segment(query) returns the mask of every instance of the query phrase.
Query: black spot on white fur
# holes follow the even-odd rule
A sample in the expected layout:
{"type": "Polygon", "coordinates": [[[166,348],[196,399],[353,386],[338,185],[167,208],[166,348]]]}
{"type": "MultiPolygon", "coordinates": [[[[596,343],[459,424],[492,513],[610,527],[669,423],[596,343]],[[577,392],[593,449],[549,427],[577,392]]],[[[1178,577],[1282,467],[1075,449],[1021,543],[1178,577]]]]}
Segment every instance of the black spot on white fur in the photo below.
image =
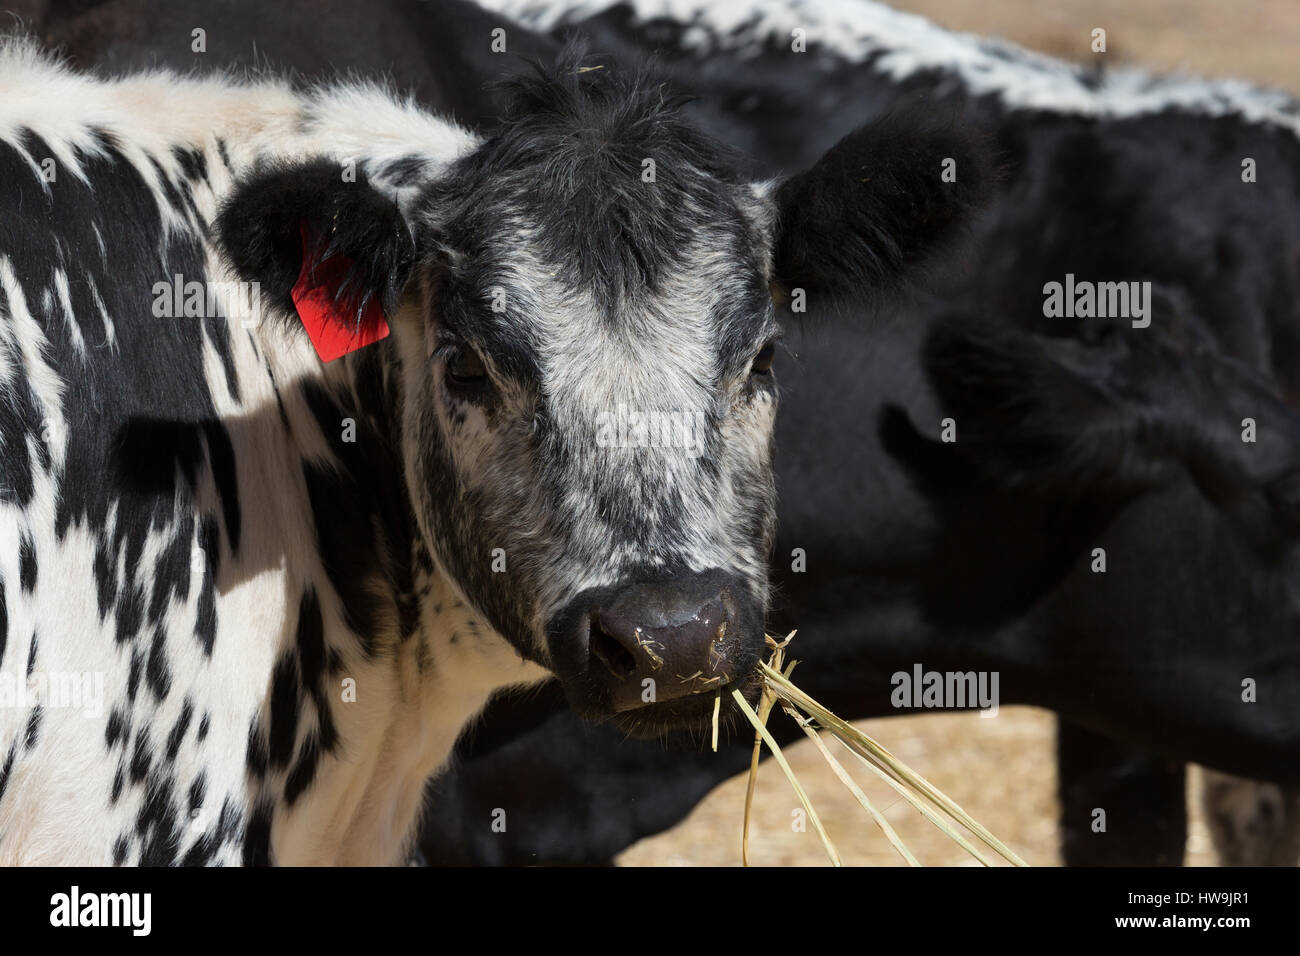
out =
{"type": "MultiPolygon", "coordinates": [[[[38,572],[38,566],[34,543],[29,535],[22,533],[20,540],[20,549],[19,553],[20,565],[20,572],[19,579],[22,590],[29,594],[35,591],[38,572]]],[[[4,631],[1,626],[0,631],[4,631]]]]}
{"type": "Polygon", "coordinates": [[[40,728],[43,715],[43,707],[38,703],[30,712],[24,738],[24,749],[30,751],[34,749],[38,741],[40,728]]]}

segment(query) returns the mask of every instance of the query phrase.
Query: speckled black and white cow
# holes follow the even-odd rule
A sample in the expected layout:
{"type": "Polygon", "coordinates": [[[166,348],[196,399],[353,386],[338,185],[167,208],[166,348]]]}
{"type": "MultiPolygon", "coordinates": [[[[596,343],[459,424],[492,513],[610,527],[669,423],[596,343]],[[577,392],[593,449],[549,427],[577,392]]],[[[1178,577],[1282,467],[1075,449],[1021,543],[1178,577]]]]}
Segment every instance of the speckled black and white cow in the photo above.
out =
{"type": "Polygon", "coordinates": [[[958,227],[985,177],[981,149],[958,130],[897,122],[850,135],[809,171],[779,184],[750,184],[726,152],[688,128],[656,85],[617,70],[564,66],[516,83],[510,122],[485,141],[380,89],[350,84],[310,89],[153,73],[106,80],[75,74],[12,42],[0,51],[0,709],[0,861],[7,863],[389,863],[401,861],[419,816],[424,784],[495,690],[559,674],[574,709],[641,734],[705,722],[716,690],[750,685],[761,646],[773,512],[771,343],[779,330],[772,289],[813,297],[880,289],[958,227]],[[699,424],[689,448],[610,435],[609,415],[667,412],[699,424]],[[302,330],[310,313],[327,337],[386,338],[325,365],[302,330]],[[958,182],[942,183],[943,159],[956,158],[958,182]]]}

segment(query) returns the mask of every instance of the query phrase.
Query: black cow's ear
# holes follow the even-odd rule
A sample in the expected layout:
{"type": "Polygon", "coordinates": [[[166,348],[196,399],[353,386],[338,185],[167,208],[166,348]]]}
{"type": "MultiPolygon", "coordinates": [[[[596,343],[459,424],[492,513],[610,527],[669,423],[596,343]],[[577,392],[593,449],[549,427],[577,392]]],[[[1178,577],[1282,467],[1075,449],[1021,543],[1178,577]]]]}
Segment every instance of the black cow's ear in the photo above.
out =
{"type": "Polygon", "coordinates": [[[955,312],[937,319],[927,336],[922,353],[924,368],[944,410],[956,421],[957,444],[970,453],[974,467],[999,487],[1027,486],[1050,489],[1064,497],[1071,487],[1110,482],[1131,463],[1133,446],[1114,442],[1115,435],[1129,432],[1134,422],[1105,386],[1122,363],[1122,341],[1100,349],[1075,348],[1070,342],[1053,343],[1006,321],[990,320],[955,312]]]}
{"type": "Polygon", "coordinates": [[[1197,425],[1196,405],[1168,401],[1181,391],[1178,352],[1147,333],[1109,335],[1093,345],[1062,337],[1035,334],[1012,323],[955,313],[937,319],[922,350],[926,373],[946,413],[954,419],[958,437],[955,445],[984,480],[1003,490],[1024,489],[1062,501],[1100,495],[1115,503],[1164,485],[1178,474],[1191,473],[1213,499],[1214,487],[1234,484],[1224,469],[1232,466],[1217,450],[1213,435],[1197,425]]]}
{"type": "Polygon", "coordinates": [[[297,315],[303,289],[311,288],[326,305],[324,319],[341,327],[336,332],[364,337],[398,306],[416,255],[411,232],[397,203],[370,184],[363,172],[327,159],[261,168],[237,186],[215,220],[218,247],[243,281],[259,283],[261,297],[287,316],[297,315]]]}
{"type": "Polygon", "coordinates": [[[895,116],[857,129],[831,148],[812,168],[785,181],[777,189],[778,224],[773,253],[773,274],[778,296],[802,287],[809,298],[860,301],[897,288],[910,272],[960,233],[995,183],[991,150],[979,131],[953,123],[927,126],[895,116]]]}

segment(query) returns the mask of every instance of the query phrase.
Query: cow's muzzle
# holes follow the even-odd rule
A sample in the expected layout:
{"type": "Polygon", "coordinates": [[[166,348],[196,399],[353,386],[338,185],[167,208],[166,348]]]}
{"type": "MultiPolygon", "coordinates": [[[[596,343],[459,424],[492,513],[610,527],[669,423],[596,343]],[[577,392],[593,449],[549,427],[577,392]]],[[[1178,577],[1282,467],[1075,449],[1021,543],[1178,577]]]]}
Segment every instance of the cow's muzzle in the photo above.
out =
{"type": "Polygon", "coordinates": [[[750,684],[762,646],[762,610],[742,581],[719,570],[628,582],[582,593],[556,618],[548,636],[552,660],[573,708],[590,719],[638,712],[634,724],[641,726],[652,712],[677,725],[692,724],[707,708],[693,706],[672,706],[672,702],[705,694],[710,703],[714,693],[750,684]]]}

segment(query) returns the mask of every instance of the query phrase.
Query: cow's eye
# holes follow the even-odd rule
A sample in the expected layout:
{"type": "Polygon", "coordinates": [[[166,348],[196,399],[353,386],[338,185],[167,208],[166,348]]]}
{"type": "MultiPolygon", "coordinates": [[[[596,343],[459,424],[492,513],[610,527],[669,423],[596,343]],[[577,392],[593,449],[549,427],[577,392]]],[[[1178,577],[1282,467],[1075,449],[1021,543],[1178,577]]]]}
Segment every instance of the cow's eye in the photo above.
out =
{"type": "Polygon", "coordinates": [[[456,387],[464,389],[480,388],[486,384],[488,379],[486,367],[477,353],[469,348],[458,348],[448,356],[446,363],[446,373],[449,383],[456,387]]]}
{"type": "Polygon", "coordinates": [[[760,350],[753,361],[751,368],[751,374],[758,375],[770,374],[773,366],[776,348],[774,341],[769,341],[760,350]]]}

